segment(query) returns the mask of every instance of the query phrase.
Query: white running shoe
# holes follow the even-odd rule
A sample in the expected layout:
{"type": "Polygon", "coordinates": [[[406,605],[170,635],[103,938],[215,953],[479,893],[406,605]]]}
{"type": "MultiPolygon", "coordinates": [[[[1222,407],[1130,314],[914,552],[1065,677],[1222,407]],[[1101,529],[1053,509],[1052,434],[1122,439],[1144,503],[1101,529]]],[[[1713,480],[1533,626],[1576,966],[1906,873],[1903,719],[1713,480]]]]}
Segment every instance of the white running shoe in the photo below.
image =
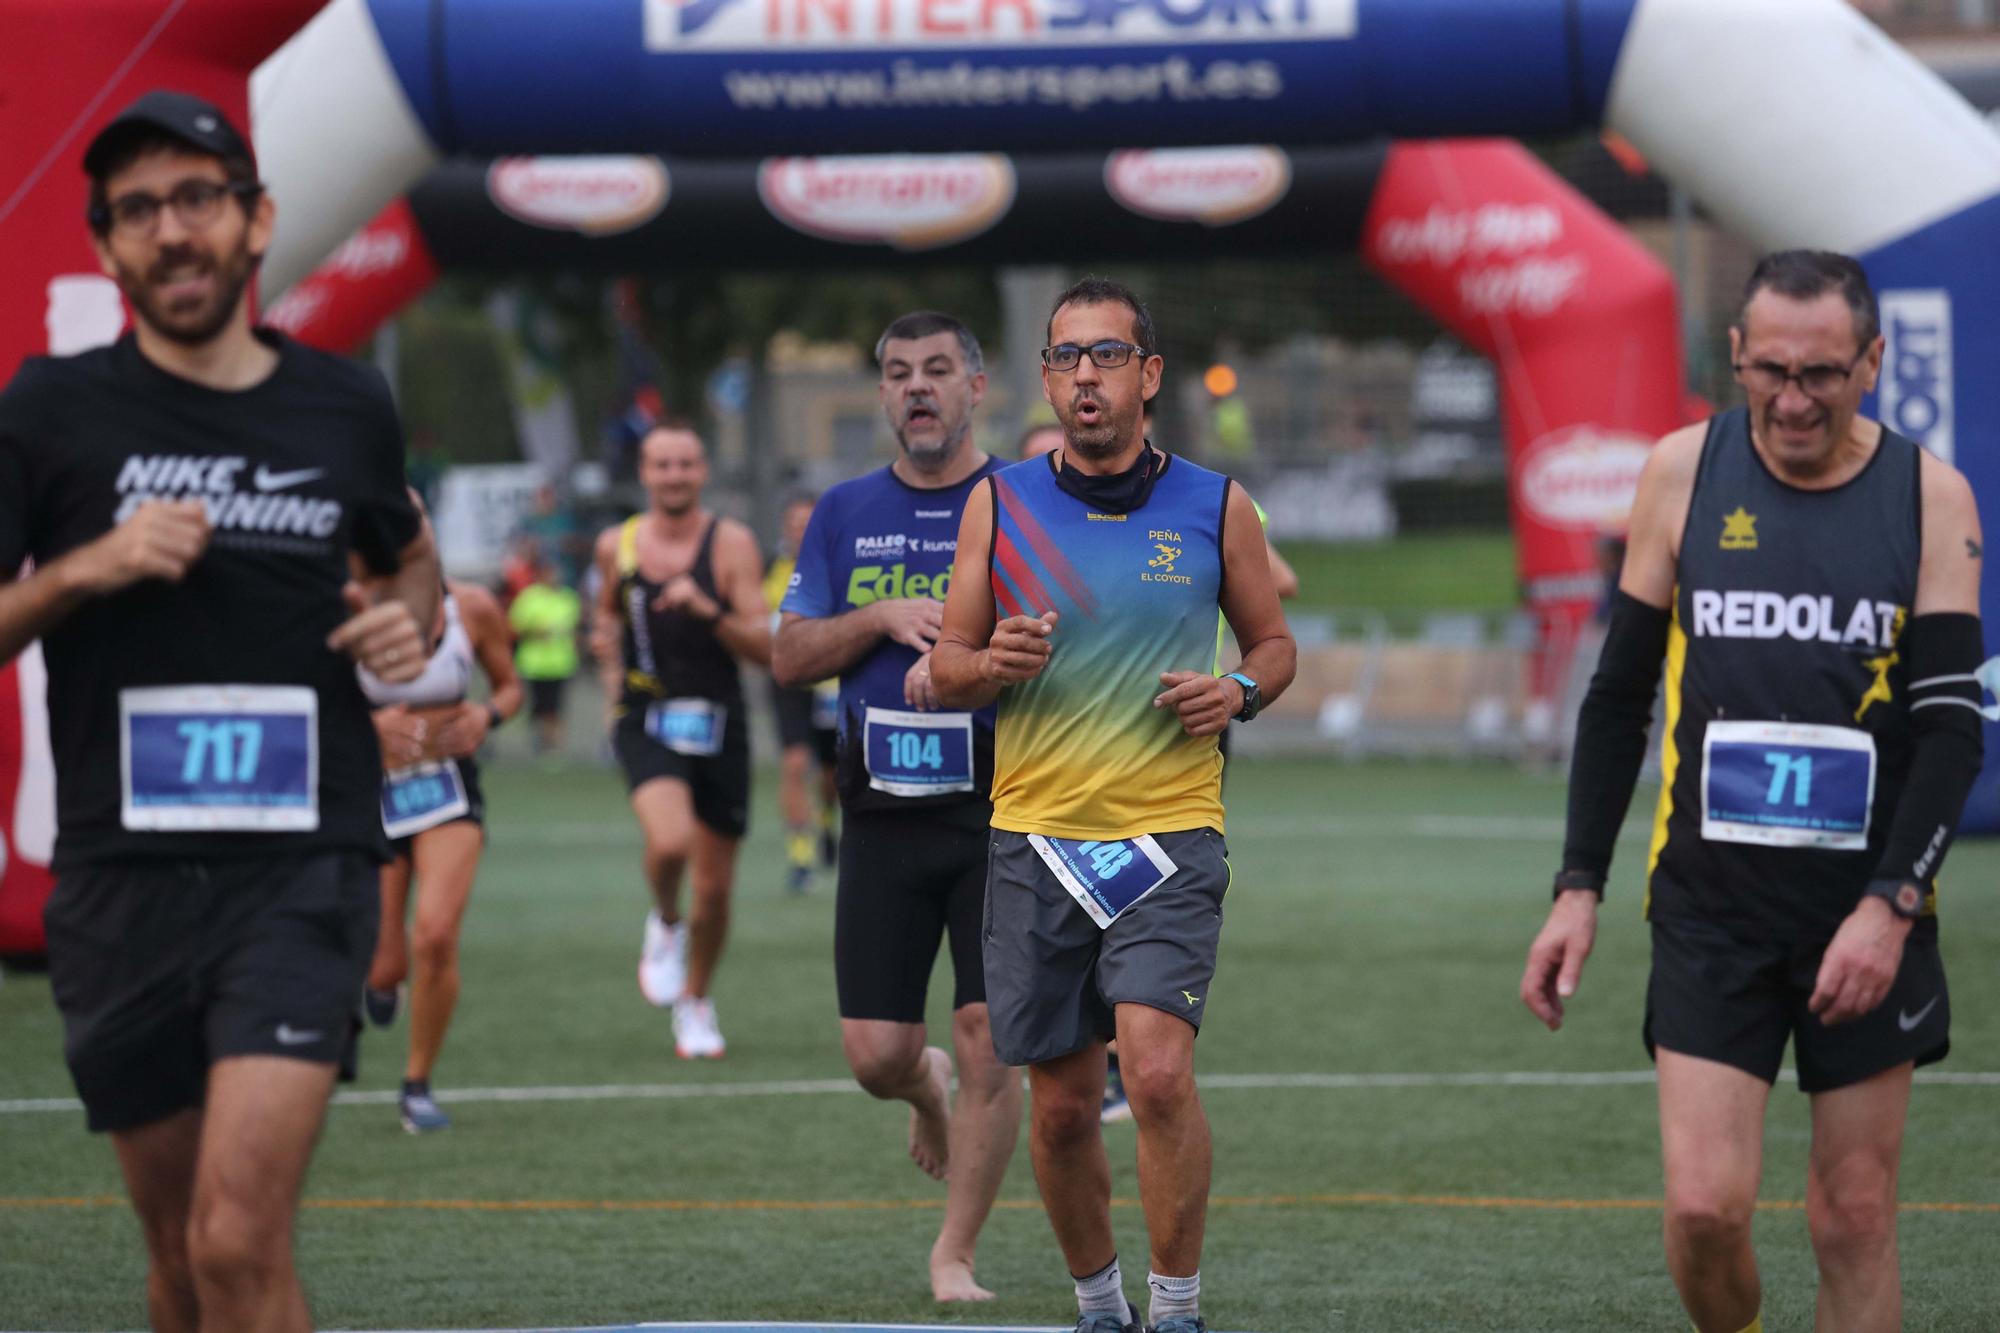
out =
{"type": "Polygon", "coordinates": [[[688,948],[688,931],[683,923],[667,925],[656,910],[647,915],[642,952],[637,971],[638,983],[644,997],[656,1007],[671,1008],[679,998],[686,987],[686,964],[688,948]]]}
{"type": "Polygon", "coordinates": [[[675,1006],[672,1020],[676,1053],[682,1059],[721,1058],[725,1053],[725,1044],[717,1022],[713,1002],[706,998],[688,997],[675,1006]]]}

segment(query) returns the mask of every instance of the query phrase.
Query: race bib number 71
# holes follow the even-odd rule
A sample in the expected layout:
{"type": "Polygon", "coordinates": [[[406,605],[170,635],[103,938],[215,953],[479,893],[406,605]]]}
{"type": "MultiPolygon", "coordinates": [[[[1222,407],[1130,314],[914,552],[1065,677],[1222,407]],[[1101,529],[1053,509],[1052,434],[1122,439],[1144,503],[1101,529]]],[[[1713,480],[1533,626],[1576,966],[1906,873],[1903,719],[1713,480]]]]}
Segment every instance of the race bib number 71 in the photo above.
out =
{"type": "Polygon", "coordinates": [[[1720,721],[1708,724],[1703,743],[1702,836],[1707,840],[1770,846],[1857,850],[1867,848],[1877,756],[1872,735],[1856,729],[1812,724],[1720,721]]]}

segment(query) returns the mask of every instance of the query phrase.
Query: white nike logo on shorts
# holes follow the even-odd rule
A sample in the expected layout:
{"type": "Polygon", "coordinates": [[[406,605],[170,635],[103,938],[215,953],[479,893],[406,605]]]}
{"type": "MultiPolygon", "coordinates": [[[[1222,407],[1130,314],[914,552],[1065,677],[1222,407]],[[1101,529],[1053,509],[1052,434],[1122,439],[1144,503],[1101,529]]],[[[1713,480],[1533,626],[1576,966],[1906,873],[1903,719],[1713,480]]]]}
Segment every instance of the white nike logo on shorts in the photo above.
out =
{"type": "Polygon", "coordinates": [[[1941,997],[1933,996],[1931,1000],[1913,1016],[1906,1011],[1899,1012],[1898,1019],[1899,1028],[1906,1033],[1912,1031],[1921,1024],[1941,997]]]}
{"type": "Polygon", "coordinates": [[[258,490],[266,492],[287,489],[318,478],[325,474],[326,468],[312,468],[283,472],[273,472],[263,465],[259,465],[254,474],[254,483],[258,490]]]}
{"type": "Polygon", "coordinates": [[[282,1045],[293,1046],[306,1044],[320,1040],[325,1035],[323,1031],[294,1029],[289,1024],[281,1023],[277,1028],[275,1034],[277,1041],[282,1045]]]}

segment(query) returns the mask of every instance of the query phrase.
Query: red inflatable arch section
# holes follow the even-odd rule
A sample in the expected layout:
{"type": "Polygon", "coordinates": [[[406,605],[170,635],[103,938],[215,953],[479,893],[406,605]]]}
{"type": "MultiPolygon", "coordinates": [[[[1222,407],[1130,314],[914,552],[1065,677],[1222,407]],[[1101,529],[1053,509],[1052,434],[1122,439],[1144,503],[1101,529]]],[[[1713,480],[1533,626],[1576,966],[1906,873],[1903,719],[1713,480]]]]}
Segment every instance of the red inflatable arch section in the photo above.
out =
{"type": "Polygon", "coordinates": [[[1373,266],[1463,341],[1491,357],[1499,375],[1517,570],[1527,606],[1538,619],[1540,655],[1532,693],[1545,700],[1555,693],[1578,633],[1603,593],[1596,546],[1607,527],[1622,528],[1641,465],[1655,440],[1688,420],[1676,291],[1668,269],[1618,225],[1516,143],[1494,139],[1398,143],[1388,155],[1363,231],[1362,251],[1373,266]]]}
{"type": "MultiPolygon", "coordinates": [[[[324,0],[202,0],[195,4],[155,0],[0,0],[0,90],[0,254],[0,382],[10,379],[23,357],[109,341],[125,318],[114,291],[102,277],[83,222],[85,190],[80,164],[83,145],[122,107],[147,89],[167,86],[206,96],[248,129],[248,75],[318,10],[324,0]]],[[[32,658],[0,669],[0,953],[39,953],[44,945],[40,911],[52,886],[47,864],[53,829],[53,782],[44,737],[39,650],[31,649],[32,658]]]]}

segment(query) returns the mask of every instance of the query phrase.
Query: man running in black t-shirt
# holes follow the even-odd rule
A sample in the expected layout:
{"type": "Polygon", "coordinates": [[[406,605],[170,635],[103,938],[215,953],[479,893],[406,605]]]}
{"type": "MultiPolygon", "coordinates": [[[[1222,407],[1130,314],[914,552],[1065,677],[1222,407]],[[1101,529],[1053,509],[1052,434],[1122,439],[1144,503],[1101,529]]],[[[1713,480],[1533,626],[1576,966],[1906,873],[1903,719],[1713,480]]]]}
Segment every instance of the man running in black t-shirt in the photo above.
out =
{"type": "Polygon", "coordinates": [[[244,140],[215,107],[188,96],[153,92],[126,109],[88,147],[89,223],[101,262],[136,312],[136,330],[107,349],[25,362],[0,399],[0,569],[36,572],[0,587],[0,662],[41,637],[49,664],[49,712],[58,779],[57,890],[46,911],[52,989],[65,1022],[65,1055],[93,1130],[110,1133],[149,1248],[149,1315],[155,1331],[310,1329],[291,1254],[292,1216],[377,929],[376,865],[387,853],[378,812],[380,758],[353,662],[394,681],[421,670],[440,583],[435,555],[404,492],[402,437],[386,385],[372,372],[253,327],[245,290],[272,236],[273,214],[244,140]]]}

